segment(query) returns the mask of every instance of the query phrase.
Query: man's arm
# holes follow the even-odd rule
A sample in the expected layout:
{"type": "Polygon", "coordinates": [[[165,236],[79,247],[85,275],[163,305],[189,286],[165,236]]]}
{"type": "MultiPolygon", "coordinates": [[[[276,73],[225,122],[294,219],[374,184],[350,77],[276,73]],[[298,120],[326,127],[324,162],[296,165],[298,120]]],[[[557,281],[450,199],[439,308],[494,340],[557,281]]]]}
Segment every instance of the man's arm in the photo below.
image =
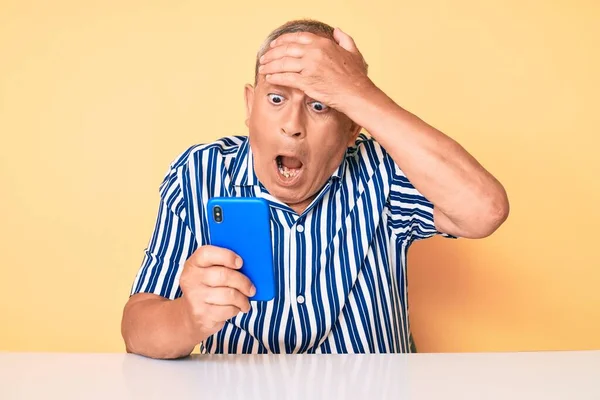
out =
{"type": "Polygon", "coordinates": [[[183,295],[175,300],[166,299],[155,294],[137,293],[130,298],[124,309],[122,323],[122,334],[128,352],[134,353],[153,358],[170,359],[188,356],[196,345],[223,328],[227,320],[234,317],[241,312],[247,312],[251,309],[248,298],[255,294],[256,290],[248,278],[239,271],[244,261],[230,250],[208,245],[199,248],[185,261],[179,282],[183,295]]]}
{"type": "Polygon", "coordinates": [[[501,183],[493,176],[457,142],[400,107],[379,89],[373,85],[360,93],[347,98],[346,114],[354,121],[365,128],[386,150],[418,191],[434,204],[434,219],[437,230],[456,236],[470,238],[482,238],[491,234],[508,218],[509,206],[507,195],[501,183]]]}
{"type": "Polygon", "coordinates": [[[150,293],[139,293],[131,296],[124,309],[121,329],[127,352],[139,354],[153,358],[172,359],[188,356],[197,344],[206,339],[200,336],[195,336],[185,309],[183,298],[172,300],[150,293]]]}
{"type": "Polygon", "coordinates": [[[259,71],[269,83],[298,88],[312,98],[319,100],[345,114],[357,124],[368,130],[385,149],[418,191],[433,203],[436,230],[453,235],[470,238],[480,238],[492,234],[508,217],[509,205],[504,187],[455,141],[400,107],[371,82],[367,75],[364,61],[352,38],[337,28],[334,32],[335,43],[328,39],[306,32],[291,33],[280,36],[271,43],[271,49],[261,58],[259,71]]]}

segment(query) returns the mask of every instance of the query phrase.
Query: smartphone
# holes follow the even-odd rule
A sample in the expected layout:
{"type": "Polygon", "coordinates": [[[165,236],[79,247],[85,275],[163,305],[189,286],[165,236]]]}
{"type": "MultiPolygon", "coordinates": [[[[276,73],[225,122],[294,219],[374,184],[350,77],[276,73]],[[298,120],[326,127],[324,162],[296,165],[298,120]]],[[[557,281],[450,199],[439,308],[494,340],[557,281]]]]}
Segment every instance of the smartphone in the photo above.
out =
{"type": "Polygon", "coordinates": [[[239,255],[244,262],[240,272],[247,276],[256,288],[256,293],[248,300],[264,301],[273,300],[275,293],[273,258],[269,207],[267,201],[261,198],[253,197],[246,198],[236,197],[218,197],[209,199],[208,204],[209,239],[211,245],[229,249],[239,255]]]}

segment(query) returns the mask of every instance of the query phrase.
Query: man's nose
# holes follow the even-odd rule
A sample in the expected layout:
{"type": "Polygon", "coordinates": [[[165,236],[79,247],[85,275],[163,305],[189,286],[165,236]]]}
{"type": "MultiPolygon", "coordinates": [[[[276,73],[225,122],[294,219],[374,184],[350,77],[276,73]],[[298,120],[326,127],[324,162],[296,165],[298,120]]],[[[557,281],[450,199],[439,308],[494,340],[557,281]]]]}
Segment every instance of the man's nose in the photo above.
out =
{"type": "Polygon", "coordinates": [[[304,117],[300,108],[301,107],[289,107],[286,113],[283,113],[282,117],[281,126],[281,133],[285,135],[290,137],[299,139],[305,137],[304,117]]]}

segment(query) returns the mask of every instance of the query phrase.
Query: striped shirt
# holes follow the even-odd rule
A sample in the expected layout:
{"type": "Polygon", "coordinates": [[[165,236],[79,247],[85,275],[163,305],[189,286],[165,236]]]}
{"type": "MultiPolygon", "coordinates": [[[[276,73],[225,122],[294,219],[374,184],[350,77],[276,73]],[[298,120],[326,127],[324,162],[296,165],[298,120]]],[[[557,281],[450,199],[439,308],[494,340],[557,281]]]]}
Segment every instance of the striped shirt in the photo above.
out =
{"type": "Polygon", "coordinates": [[[301,216],[269,193],[254,173],[252,153],[247,136],[226,137],[212,143],[192,146],[173,161],[160,187],[160,202],[156,224],[130,293],[153,293],[173,300],[183,295],[178,281],[185,261],[198,247],[208,243],[207,200],[213,197],[262,197],[269,202],[276,287],[275,299],[266,302],[250,301],[251,310],[231,318],[221,330],[199,345],[202,353],[385,353],[414,351],[410,333],[407,302],[407,252],[412,242],[439,234],[433,223],[433,204],[417,191],[387,153],[374,139],[360,134],[354,146],[348,148],[344,160],[301,216]]]}

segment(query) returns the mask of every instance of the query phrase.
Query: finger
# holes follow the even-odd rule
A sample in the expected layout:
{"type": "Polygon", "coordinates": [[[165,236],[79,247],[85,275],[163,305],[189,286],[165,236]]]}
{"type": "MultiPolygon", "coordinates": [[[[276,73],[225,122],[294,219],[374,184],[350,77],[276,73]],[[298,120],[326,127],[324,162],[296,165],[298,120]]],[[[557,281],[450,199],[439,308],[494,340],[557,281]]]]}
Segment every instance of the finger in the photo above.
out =
{"type": "Polygon", "coordinates": [[[198,267],[209,267],[217,265],[239,270],[243,264],[242,258],[232,251],[224,248],[214,246],[206,245],[199,248],[190,258],[191,264],[198,267]]]}
{"type": "Polygon", "coordinates": [[[305,68],[305,63],[302,59],[290,57],[284,57],[279,59],[274,60],[266,64],[260,66],[258,70],[260,74],[270,74],[288,72],[300,72],[305,68]]]}
{"type": "Polygon", "coordinates": [[[231,305],[235,306],[243,312],[248,312],[250,309],[250,304],[247,296],[246,296],[236,289],[229,287],[219,287],[217,288],[207,288],[205,292],[205,296],[204,300],[207,304],[224,306],[231,305]]]}
{"type": "Polygon", "coordinates": [[[239,308],[229,305],[230,306],[212,305],[207,308],[206,316],[208,320],[216,322],[222,322],[234,317],[242,311],[239,308]]]}
{"type": "Polygon", "coordinates": [[[212,267],[207,267],[202,269],[200,279],[202,283],[213,288],[220,287],[227,287],[236,289],[248,297],[254,296],[256,290],[253,284],[245,275],[238,271],[220,266],[214,266],[212,267]]]}
{"type": "Polygon", "coordinates": [[[348,51],[356,54],[360,54],[356,45],[353,39],[349,35],[345,33],[339,28],[334,28],[334,38],[336,42],[343,48],[348,51]]]}
{"type": "Polygon", "coordinates": [[[271,48],[278,46],[285,43],[292,43],[309,44],[313,43],[318,36],[309,32],[292,32],[294,33],[289,33],[282,35],[275,39],[269,44],[271,48]]]}
{"type": "Polygon", "coordinates": [[[304,91],[304,83],[302,77],[299,73],[293,72],[285,72],[283,73],[269,74],[265,75],[266,81],[273,85],[284,86],[295,88],[299,89],[304,91]]]}
{"type": "Polygon", "coordinates": [[[265,53],[259,60],[260,64],[265,64],[273,60],[278,59],[284,57],[292,57],[299,58],[303,57],[306,53],[307,48],[306,45],[295,43],[288,43],[272,48],[265,53]]]}

